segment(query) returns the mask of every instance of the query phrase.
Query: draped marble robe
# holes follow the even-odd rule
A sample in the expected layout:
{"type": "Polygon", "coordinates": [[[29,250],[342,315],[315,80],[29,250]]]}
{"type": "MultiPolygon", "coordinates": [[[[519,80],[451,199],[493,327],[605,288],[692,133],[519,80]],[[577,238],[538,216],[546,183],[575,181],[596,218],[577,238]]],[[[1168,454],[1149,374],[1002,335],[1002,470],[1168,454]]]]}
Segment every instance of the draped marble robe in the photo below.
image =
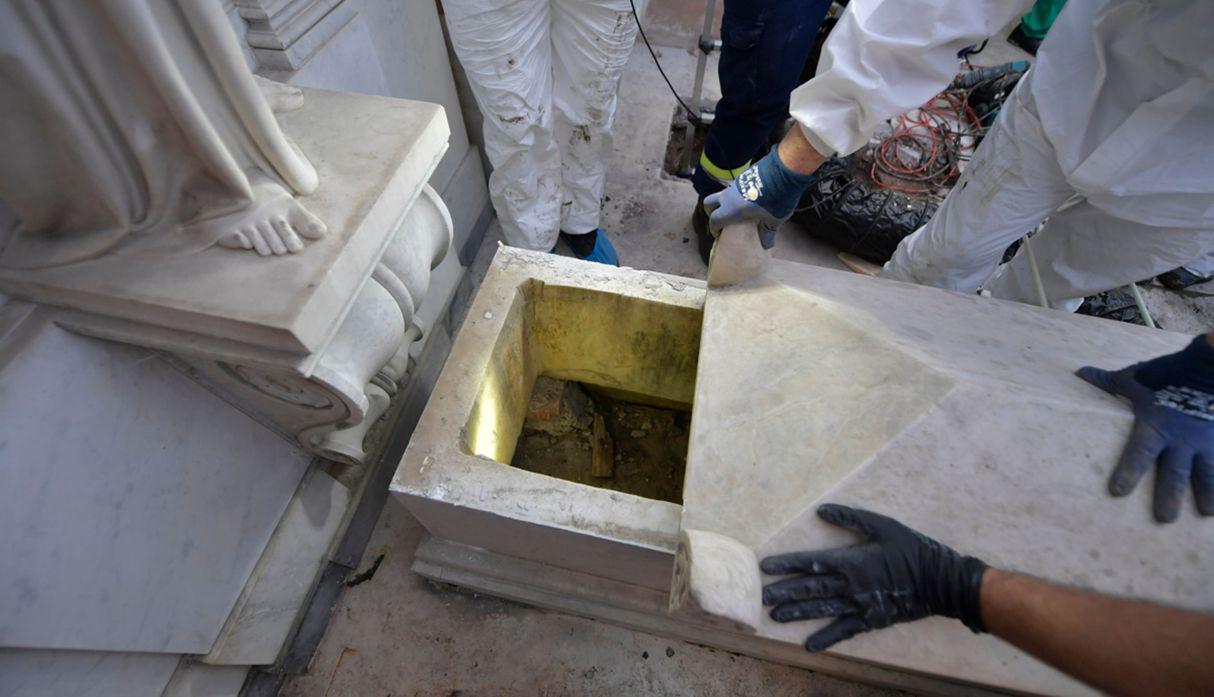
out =
{"type": "Polygon", "coordinates": [[[0,0],[0,198],[15,214],[17,222],[0,232],[0,267],[35,268],[73,263],[116,252],[144,257],[194,252],[216,245],[254,250],[263,255],[296,252],[325,232],[324,224],[307,211],[294,196],[310,194],[319,183],[316,170],[282,133],[270,107],[246,65],[231,26],[216,0],[0,0]]]}

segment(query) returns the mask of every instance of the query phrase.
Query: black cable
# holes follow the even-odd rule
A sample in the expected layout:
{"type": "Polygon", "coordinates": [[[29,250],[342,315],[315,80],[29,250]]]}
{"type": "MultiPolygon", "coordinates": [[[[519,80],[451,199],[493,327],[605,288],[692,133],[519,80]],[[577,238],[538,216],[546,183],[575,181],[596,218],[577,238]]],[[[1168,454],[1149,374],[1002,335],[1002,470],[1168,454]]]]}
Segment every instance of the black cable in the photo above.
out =
{"type": "Polygon", "coordinates": [[[633,17],[636,22],[639,32],[659,72],[662,76],[674,96],[678,102],[687,113],[689,122],[694,125],[699,125],[701,122],[700,115],[694,112],[680,97],[664,71],[653,49],[646,36],[638,16],[634,1],[629,0],[633,17]]]}
{"type": "Polygon", "coordinates": [[[970,63],[970,57],[983,52],[987,46],[989,39],[989,37],[979,45],[972,45],[965,48],[958,52],[958,58],[964,61],[969,67],[970,63]]]}

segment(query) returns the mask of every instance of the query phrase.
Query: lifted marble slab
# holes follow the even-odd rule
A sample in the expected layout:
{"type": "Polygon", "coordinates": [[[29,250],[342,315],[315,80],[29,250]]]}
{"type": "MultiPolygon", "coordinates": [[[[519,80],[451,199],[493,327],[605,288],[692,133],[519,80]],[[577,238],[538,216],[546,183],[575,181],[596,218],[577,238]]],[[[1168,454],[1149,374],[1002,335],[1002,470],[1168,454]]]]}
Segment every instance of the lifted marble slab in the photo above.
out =
{"type": "MultiPolygon", "coordinates": [[[[681,525],[688,548],[680,551],[673,606],[705,610],[765,637],[797,646],[826,621],[781,624],[770,620],[755,588],[762,583],[756,560],[771,553],[841,546],[858,538],[818,520],[814,510],[827,500],[877,510],[996,565],[1087,588],[1204,610],[1214,610],[1214,591],[1208,581],[1214,549],[1209,523],[1187,507],[1179,523],[1161,527],[1150,518],[1150,481],[1125,500],[1110,498],[1105,485],[1133,421],[1128,407],[1072,375],[1083,364],[1114,368],[1181,348],[1191,337],[1093,318],[777,261],[758,278],[707,295],[681,525]]],[[[933,619],[862,635],[834,647],[835,654],[1007,690],[1054,694],[1087,693],[1087,688],[989,635],[975,636],[957,622],[933,619]]]]}

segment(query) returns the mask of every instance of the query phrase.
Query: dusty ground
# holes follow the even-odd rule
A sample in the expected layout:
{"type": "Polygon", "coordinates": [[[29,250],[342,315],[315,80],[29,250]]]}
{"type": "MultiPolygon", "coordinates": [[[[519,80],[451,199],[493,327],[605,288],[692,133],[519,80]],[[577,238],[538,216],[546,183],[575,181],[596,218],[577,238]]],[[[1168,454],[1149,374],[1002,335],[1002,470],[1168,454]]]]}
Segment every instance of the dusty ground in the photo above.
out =
{"type": "MultiPolygon", "coordinates": [[[[590,620],[544,611],[429,583],[408,570],[423,531],[413,518],[390,498],[363,559],[363,571],[382,555],[382,563],[371,579],[345,590],[309,673],[289,680],[280,694],[290,697],[327,697],[435,695],[761,695],[769,697],[812,695],[869,697],[897,694],[682,642],[672,641],[590,620]]],[[[707,273],[697,254],[689,217],[696,197],[689,183],[661,173],[673,101],[644,48],[639,45],[624,73],[617,116],[615,154],[609,168],[603,226],[610,232],[624,265],[701,278],[707,273]]],[[[1214,326],[1214,297],[1197,293],[1178,295],[1156,286],[1143,288],[1152,311],[1168,329],[1195,333],[1214,326]]],[[[789,223],[781,230],[776,256],[841,269],[834,252],[789,223]]],[[[658,49],[663,64],[675,85],[690,85],[695,59],[686,49],[658,49]]],[[[501,235],[493,225],[472,268],[474,279],[482,278],[501,235]]],[[[1011,47],[992,45],[984,59],[992,64],[1016,55],[1011,47]]],[[[718,95],[713,65],[706,88],[710,99],[718,95]]]]}
{"type": "Polygon", "coordinates": [[[1194,334],[1211,331],[1214,327],[1214,281],[1179,292],[1170,290],[1155,282],[1140,286],[1149,311],[1161,327],[1171,331],[1194,334]]]}
{"type": "Polygon", "coordinates": [[[404,697],[609,695],[614,697],[695,695],[706,697],[825,695],[835,697],[876,697],[895,694],[696,645],[656,637],[573,616],[552,613],[427,582],[409,570],[413,552],[424,532],[404,509],[390,501],[364,555],[364,567],[383,554],[381,565],[369,580],[346,589],[309,674],[290,680],[279,693],[285,697],[404,697]]]}

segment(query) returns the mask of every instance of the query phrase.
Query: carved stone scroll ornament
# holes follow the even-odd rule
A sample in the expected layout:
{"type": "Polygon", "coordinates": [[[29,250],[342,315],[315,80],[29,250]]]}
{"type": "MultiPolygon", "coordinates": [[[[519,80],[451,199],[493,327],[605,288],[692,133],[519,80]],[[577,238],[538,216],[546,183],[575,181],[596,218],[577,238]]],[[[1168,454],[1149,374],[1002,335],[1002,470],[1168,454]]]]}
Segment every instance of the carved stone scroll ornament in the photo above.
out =
{"type": "MultiPolygon", "coordinates": [[[[331,431],[318,441],[314,448],[331,459],[351,463],[361,463],[366,455],[363,445],[367,432],[386,411],[400,384],[406,381],[411,366],[410,347],[426,333],[416,317],[416,310],[426,297],[433,269],[443,260],[452,242],[453,228],[450,216],[438,193],[427,184],[394,236],[368,284],[387,292],[395,302],[403,329],[403,339],[395,343],[395,350],[386,361],[379,362],[374,373],[365,383],[366,409],[360,422],[351,427],[331,431]]],[[[318,369],[318,374],[323,374],[331,363],[328,353],[318,369]]]]}
{"type": "MultiPolygon", "coordinates": [[[[0,231],[0,268],[45,268],[117,253],[149,257],[196,252],[215,245],[251,250],[266,256],[296,252],[327,230],[296,198],[317,188],[317,171],[283,134],[269,104],[249,71],[219,2],[199,0],[0,0],[0,181],[0,198],[16,213],[17,227],[0,231]]],[[[293,101],[290,94],[276,94],[276,101],[285,105],[293,101]]]]}
{"type": "Polygon", "coordinates": [[[369,430],[386,411],[410,371],[410,347],[426,333],[415,313],[425,298],[433,271],[450,249],[453,231],[450,216],[438,193],[427,185],[398,226],[374,273],[361,290],[341,326],[309,376],[263,367],[184,358],[194,376],[313,452],[340,463],[358,466],[365,460],[364,441],[369,430]]]}

